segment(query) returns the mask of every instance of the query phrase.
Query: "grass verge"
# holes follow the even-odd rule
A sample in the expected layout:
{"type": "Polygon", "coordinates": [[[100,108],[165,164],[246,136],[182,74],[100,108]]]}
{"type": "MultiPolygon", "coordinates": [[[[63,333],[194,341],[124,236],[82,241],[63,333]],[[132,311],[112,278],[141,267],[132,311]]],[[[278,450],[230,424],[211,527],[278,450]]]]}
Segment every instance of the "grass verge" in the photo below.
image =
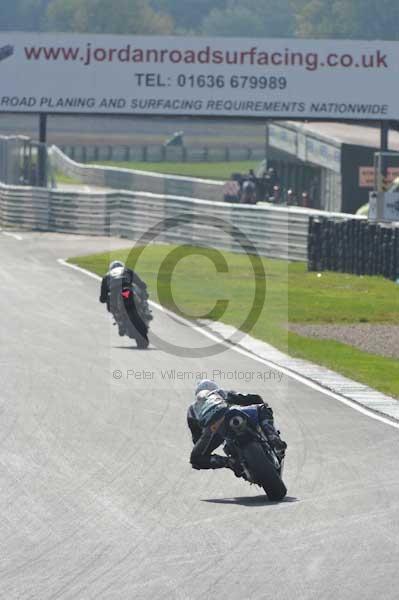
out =
{"type": "Polygon", "coordinates": [[[243,161],[221,162],[197,162],[193,163],[163,162],[157,162],[153,163],[147,162],[102,162],[94,163],[103,166],[110,166],[135,170],[150,171],[159,173],[218,180],[228,180],[233,172],[247,173],[252,168],[256,168],[260,161],[243,161]]]}
{"type": "Polygon", "coordinates": [[[56,183],[59,184],[79,185],[81,182],[80,180],[69,176],[59,171],[55,171],[54,175],[56,183]]]}
{"type": "MultiPolygon", "coordinates": [[[[358,277],[344,274],[324,273],[319,277],[314,273],[308,273],[304,263],[292,263],[264,258],[262,262],[266,275],[266,300],[258,299],[260,316],[249,332],[255,337],[268,342],[293,356],[307,359],[327,367],[388,394],[399,398],[399,361],[392,359],[370,354],[339,342],[308,338],[289,332],[287,326],[289,322],[302,323],[351,323],[362,322],[399,324],[399,286],[380,277],[358,277]]],[[[248,313],[253,302],[255,285],[254,276],[247,256],[224,252],[220,253],[228,265],[228,273],[218,273],[211,261],[215,255],[212,249],[196,249],[185,247],[179,251],[180,258],[175,267],[172,253],[177,246],[154,245],[146,248],[138,259],[138,249],[126,249],[70,259],[70,261],[100,275],[107,271],[109,261],[118,258],[137,270],[148,283],[151,296],[172,310],[176,310],[188,318],[199,318],[214,314],[213,309],[218,298],[229,299],[228,307],[219,320],[242,329],[243,315],[248,313]],[[168,294],[170,277],[172,294],[168,294]]]]}

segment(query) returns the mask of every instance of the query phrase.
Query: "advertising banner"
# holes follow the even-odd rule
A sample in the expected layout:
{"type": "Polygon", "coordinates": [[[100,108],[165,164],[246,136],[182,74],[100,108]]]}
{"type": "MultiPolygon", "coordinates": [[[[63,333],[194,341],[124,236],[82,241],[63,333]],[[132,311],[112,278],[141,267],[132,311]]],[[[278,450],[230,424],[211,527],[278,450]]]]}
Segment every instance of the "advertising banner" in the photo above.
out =
{"type": "Polygon", "coordinates": [[[3,32],[0,36],[0,74],[1,80],[0,111],[17,112],[136,114],[237,116],[254,117],[340,119],[399,119],[399,42],[283,39],[215,38],[15,33],[3,32]]]}

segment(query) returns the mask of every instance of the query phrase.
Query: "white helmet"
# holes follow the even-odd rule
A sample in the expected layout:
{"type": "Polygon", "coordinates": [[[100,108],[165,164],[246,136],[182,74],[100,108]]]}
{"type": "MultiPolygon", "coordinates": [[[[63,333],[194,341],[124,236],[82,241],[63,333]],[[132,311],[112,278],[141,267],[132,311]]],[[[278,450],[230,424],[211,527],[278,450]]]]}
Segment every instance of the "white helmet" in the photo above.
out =
{"type": "Polygon", "coordinates": [[[113,270],[115,268],[125,268],[125,264],[121,261],[117,260],[115,260],[111,262],[109,266],[109,271],[113,270]]]}
{"type": "Polygon", "coordinates": [[[206,379],[203,379],[197,383],[195,391],[196,398],[200,391],[208,391],[206,392],[217,390],[219,389],[219,386],[214,381],[206,379]]]}

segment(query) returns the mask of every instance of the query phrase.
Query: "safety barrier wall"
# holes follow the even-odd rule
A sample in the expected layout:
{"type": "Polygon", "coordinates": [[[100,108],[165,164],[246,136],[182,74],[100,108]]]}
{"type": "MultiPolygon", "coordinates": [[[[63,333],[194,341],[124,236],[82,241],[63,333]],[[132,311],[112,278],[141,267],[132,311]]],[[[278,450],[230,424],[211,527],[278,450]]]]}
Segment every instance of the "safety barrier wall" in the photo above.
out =
{"type": "Polygon", "coordinates": [[[108,167],[81,164],[72,160],[64,154],[55,145],[50,148],[50,159],[53,168],[62,173],[87,185],[91,185],[129,191],[139,190],[156,194],[173,195],[191,198],[196,198],[219,201],[223,201],[223,190],[224,182],[161,174],[150,172],[108,167]]]}
{"type": "Polygon", "coordinates": [[[178,163],[185,162],[222,162],[251,160],[261,162],[265,157],[265,149],[262,145],[255,147],[241,147],[227,146],[223,147],[205,146],[188,147],[184,146],[146,145],[136,145],[132,146],[112,144],[92,145],[83,145],[69,144],[60,146],[61,151],[70,158],[83,163],[103,161],[130,162],[174,162],[178,163]]]}
{"type": "Polygon", "coordinates": [[[308,270],[313,271],[335,271],[363,275],[381,275],[395,281],[399,278],[399,223],[385,224],[380,224],[350,219],[341,222],[337,222],[329,218],[311,217],[309,225],[308,256],[308,270]]]}
{"type": "MultiPolygon", "coordinates": [[[[83,192],[41,188],[32,188],[0,184],[0,224],[22,230],[50,231],[81,234],[120,236],[136,240],[144,235],[147,242],[154,238],[158,241],[208,246],[241,252],[248,249],[270,257],[306,261],[307,253],[309,218],[327,214],[307,209],[260,206],[244,206],[218,202],[140,192],[117,191],[83,192]],[[152,235],[147,233],[153,228],[152,235]]],[[[329,218],[341,220],[353,216],[328,213],[329,218]]]]}

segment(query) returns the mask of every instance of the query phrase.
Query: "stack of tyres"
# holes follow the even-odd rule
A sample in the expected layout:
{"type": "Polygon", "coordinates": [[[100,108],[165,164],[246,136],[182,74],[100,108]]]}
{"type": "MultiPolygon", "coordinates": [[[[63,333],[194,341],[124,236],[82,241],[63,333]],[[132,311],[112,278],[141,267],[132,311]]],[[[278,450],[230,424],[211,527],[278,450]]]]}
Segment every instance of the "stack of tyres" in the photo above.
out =
{"type": "Polygon", "coordinates": [[[380,275],[393,280],[397,280],[399,276],[399,228],[352,219],[338,221],[322,217],[322,218],[309,218],[308,239],[308,271],[332,271],[362,275],[380,275]]]}

